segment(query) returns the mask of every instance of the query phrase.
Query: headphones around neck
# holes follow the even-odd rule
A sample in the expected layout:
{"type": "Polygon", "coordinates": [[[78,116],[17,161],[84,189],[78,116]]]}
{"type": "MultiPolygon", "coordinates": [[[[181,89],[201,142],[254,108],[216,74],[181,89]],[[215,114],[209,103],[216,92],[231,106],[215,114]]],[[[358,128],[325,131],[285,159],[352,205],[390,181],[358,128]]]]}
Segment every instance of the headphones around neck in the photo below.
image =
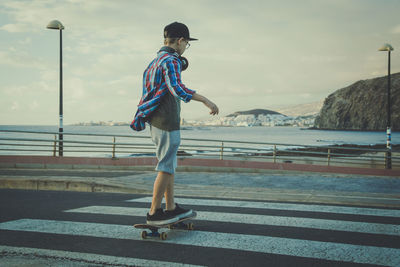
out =
{"type": "MultiPolygon", "coordinates": [[[[184,71],[188,68],[189,64],[188,59],[182,56],[179,56],[179,60],[181,61],[182,65],[182,71],[184,71]]],[[[172,48],[167,46],[165,46],[159,51],[165,51],[169,53],[176,53],[175,49],[172,48]]]]}
{"type": "Polygon", "coordinates": [[[182,71],[184,71],[188,68],[189,64],[188,60],[186,60],[188,59],[182,56],[180,56],[179,59],[181,60],[182,64],[182,71]]]}

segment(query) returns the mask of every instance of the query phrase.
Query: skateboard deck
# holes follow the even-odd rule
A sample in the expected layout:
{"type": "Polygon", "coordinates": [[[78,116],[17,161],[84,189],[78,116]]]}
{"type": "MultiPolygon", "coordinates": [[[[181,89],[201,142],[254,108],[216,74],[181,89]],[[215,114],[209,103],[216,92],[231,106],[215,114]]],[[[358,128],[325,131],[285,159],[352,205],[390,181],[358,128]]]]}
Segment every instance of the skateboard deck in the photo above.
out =
{"type": "Polygon", "coordinates": [[[181,219],[173,223],[166,224],[164,225],[160,225],[156,226],[147,224],[136,224],[132,225],[136,228],[141,229],[147,229],[151,231],[152,232],[142,231],[141,235],[144,240],[148,237],[157,237],[163,240],[167,240],[167,233],[165,232],[159,232],[159,228],[160,229],[164,228],[173,229],[194,230],[194,224],[192,223],[185,223],[186,220],[189,220],[194,218],[198,215],[196,214],[198,213],[194,212],[189,216],[181,219]]]}

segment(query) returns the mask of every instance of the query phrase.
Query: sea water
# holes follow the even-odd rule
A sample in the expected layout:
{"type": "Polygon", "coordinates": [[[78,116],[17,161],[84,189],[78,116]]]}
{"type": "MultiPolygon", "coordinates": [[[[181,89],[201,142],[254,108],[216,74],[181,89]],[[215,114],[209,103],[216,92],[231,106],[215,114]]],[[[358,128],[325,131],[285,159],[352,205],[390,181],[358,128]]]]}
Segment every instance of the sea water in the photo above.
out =
{"type": "MultiPolygon", "coordinates": [[[[309,145],[316,146],[339,145],[348,144],[365,145],[386,144],[386,132],[341,131],[319,130],[311,130],[294,127],[188,127],[184,126],[181,131],[182,143],[191,141],[184,141],[188,138],[193,139],[209,139],[223,141],[234,141],[281,144],[288,144],[295,145],[299,147],[309,145]]],[[[64,127],[64,140],[72,140],[103,141],[112,142],[112,137],[103,137],[91,136],[87,137],[75,136],[70,136],[66,133],[93,134],[122,135],[147,137],[150,136],[149,127],[140,132],[133,131],[129,126],[67,126],[64,127]]],[[[58,126],[6,126],[0,126],[0,138],[16,138],[55,139],[57,135],[41,135],[25,133],[1,132],[1,130],[31,131],[40,132],[58,132],[58,126]]],[[[396,132],[392,134],[392,144],[400,144],[400,132],[396,132]]],[[[18,152],[2,151],[0,150],[0,154],[18,154],[18,152]]],[[[151,139],[141,139],[145,143],[151,143],[151,139]]],[[[0,140],[3,144],[0,148],[5,148],[4,141],[0,140]]]]}

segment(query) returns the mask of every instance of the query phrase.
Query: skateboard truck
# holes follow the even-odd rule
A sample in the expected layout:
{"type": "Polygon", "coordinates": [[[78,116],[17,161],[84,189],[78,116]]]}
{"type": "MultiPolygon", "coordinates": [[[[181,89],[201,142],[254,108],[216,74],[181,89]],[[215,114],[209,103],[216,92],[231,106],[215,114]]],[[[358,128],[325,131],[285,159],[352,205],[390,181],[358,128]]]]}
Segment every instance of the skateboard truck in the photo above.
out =
{"type": "MultiPolygon", "coordinates": [[[[151,232],[146,231],[142,231],[141,235],[142,239],[145,239],[149,237],[152,238],[159,238],[162,240],[166,240],[167,238],[167,233],[165,232],[159,232],[159,229],[164,227],[153,227],[149,226],[148,228],[151,232]]],[[[168,229],[175,229],[190,230],[194,230],[194,224],[192,223],[177,222],[177,223],[169,225],[168,224],[168,229]]]]}
{"type": "Polygon", "coordinates": [[[162,240],[166,240],[167,236],[167,233],[165,232],[161,232],[161,233],[157,230],[160,228],[153,228],[149,227],[149,230],[152,232],[142,231],[141,235],[142,239],[146,239],[147,237],[151,237],[160,238],[162,240]]]}
{"type": "Polygon", "coordinates": [[[156,226],[145,224],[135,224],[134,227],[137,228],[142,229],[146,229],[150,230],[150,232],[146,231],[147,230],[142,231],[141,235],[142,239],[151,238],[159,238],[162,240],[166,240],[167,238],[167,233],[165,232],[161,232],[158,230],[162,228],[175,229],[190,230],[194,230],[194,225],[192,222],[188,223],[185,223],[184,221],[195,218],[197,214],[194,211],[191,216],[184,218],[174,223],[164,225],[156,226]]]}

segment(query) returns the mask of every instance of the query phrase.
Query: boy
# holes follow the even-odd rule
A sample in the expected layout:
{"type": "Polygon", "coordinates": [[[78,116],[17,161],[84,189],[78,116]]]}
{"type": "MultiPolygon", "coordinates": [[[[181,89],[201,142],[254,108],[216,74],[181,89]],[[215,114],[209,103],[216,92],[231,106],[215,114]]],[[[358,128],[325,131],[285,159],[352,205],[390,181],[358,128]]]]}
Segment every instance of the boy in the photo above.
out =
{"type": "Polygon", "coordinates": [[[178,205],[174,200],[174,175],[177,164],[177,153],[180,143],[180,100],[187,102],[191,100],[200,101],[210,109],[210,114],[215,115],[219,113],[218,107],[207,98],[186,87],[181,81],[181,71],[187,67],[187,60],[181,57],[185,50],[190,46],[189,41],[195,41],[195,38],[191,38],[187,26],[181,23],[175,22],[168,25],[164,28],[164,45],[158,53],[156,58],[152,61],[144,72],[143,79],[143,94],[141,99],[134,119],[130,125],[133,130],[140,131],[145,128],[145,121],[150,124],[151,137],[156,147],[156,154],[158,161],[156,168],[158,172],[154,185],[152,202],[150,211],[147,215],[147,224],[154,225],[162,225],[175,222],[182,218],[189,216],[194,211],[185,209],[178,205]],[[166,206],[165,212],[161,207],[163,196],[165,196],[166,206]]]}

